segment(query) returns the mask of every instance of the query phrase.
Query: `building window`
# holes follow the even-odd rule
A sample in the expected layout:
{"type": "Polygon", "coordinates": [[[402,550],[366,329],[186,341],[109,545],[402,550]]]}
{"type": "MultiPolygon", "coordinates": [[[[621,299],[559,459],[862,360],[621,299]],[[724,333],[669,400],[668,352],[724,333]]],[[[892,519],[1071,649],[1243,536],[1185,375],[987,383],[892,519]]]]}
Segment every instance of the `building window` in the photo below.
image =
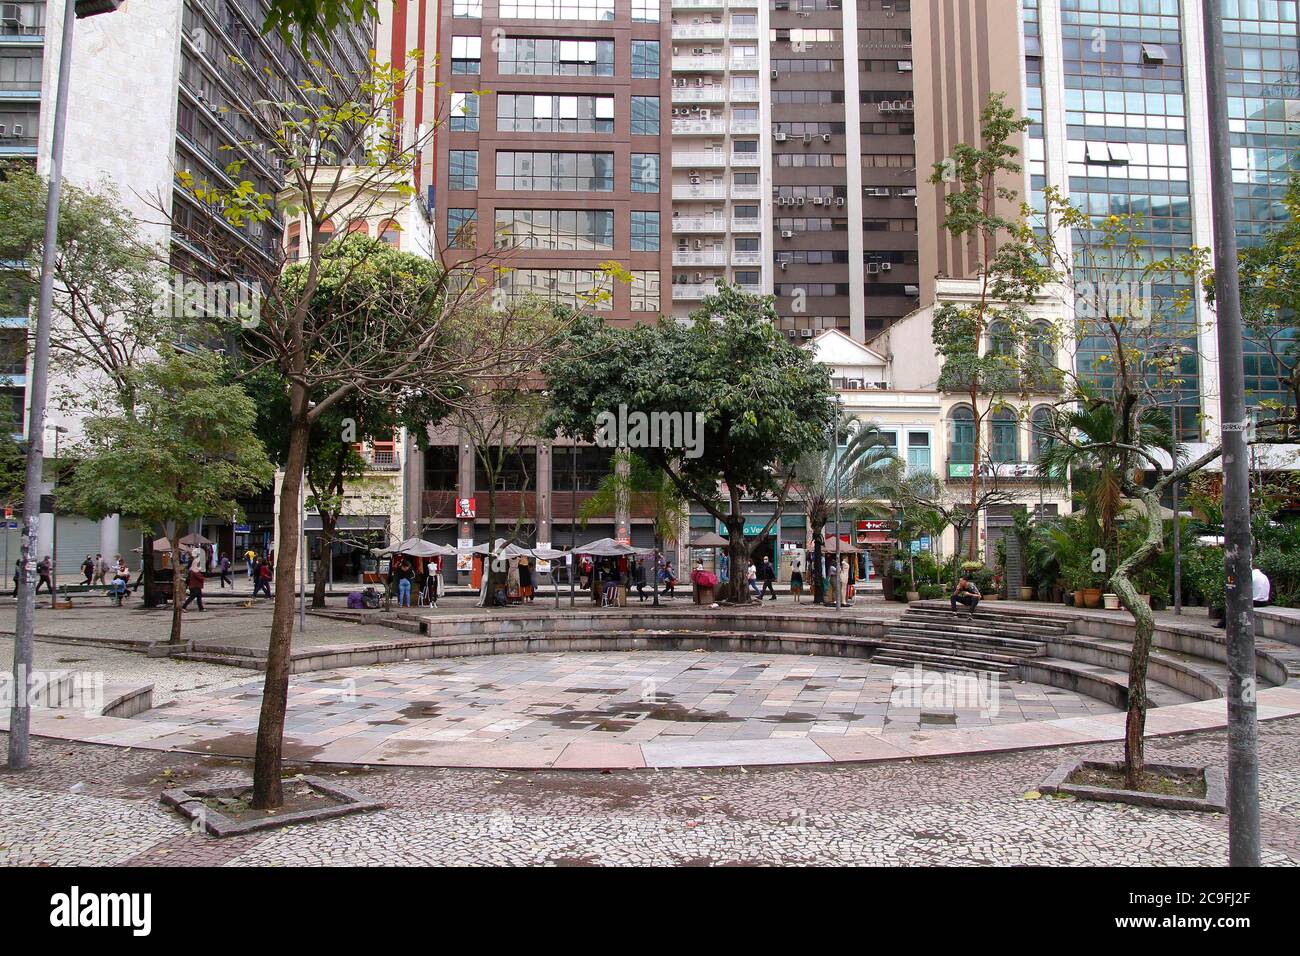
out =
{"type": "Polygon", "coordinates": [[[510,449],[497,447],[486,451],[496,466],[496,475],[490,480],[481,454],[475,454],[475,491],[485,491],[494,485],[497,492],[526,491],[535,488],[536,470],[536,447],[510,449]]]}
{"type": "Polygon", "coordinates": [[[482,15],[482,0],[453,0],[453,18],[466,18],[481,19],[482,15]]]}
{"type": "Polygon", "coordinates": [[[400,248],[400,226],[392,220],[387,220],[379,227],[378,236],[381,241],[389,245],[395,249],[400,248]]]}
{"type": "Polygon", "coordinates": [[[508,302],[532,295],[575,308],[586,308],[607,312],[611,307],[609,292],[605,275],[592,270],[519,268],[500,270],[496,286],[503,291],[508,302]]]}
{"type": "Polygon", "coordinates": [[[926,474],[932,472],[931,443],[929,432],[923,432],[909,431],[907,435],[907,471],[908,475],[926,474]]]}
{"type": "Polygon", "coordinates": [[[612,133],[614,129],[614,98],[610,96],[576,96],[541,94],[499,94],[497,130],[508,132],[612,133]]]}
{"type": "Polygon", "coordinates": [[[433,446],[423,451],[424,465],[424,490],[429,491],[439,491],[454,492],[459,490],[458,446],[433,446]]]}
{"type": "Polygon", "coordinates": [[[479,131],[479,97],[476,93],[454,92],[451,95],[450,126],[451,131],[474,132],[479,131]]]}
{"type": "Polygon", "coordinates": [[[452,75],[476,75],[480,73],[481,59],[481,36],[453,36],[452,41],[452,75]]]}
{"type": "Polygon", "coordinates": [[[497,189],[525,191],[613,191],[613,153],[533,152],[499,151],[496,155],[497,189]]]}
{"type": "Polygon", "coordinates": [[[1019,452],[1019,423],[1015,412],[1009,409],[999,409],[992,414],[991,425],[990,457],[994,463],[1012,463],[1020,461],[1019,452]]]}
{"type": "Polygon", "coordinates": [[[498,43],[498,72],[504,75],[573,76],[614,76],[614,42],[610,40],[577,40],[542,38],[501,38],[498,43]]]}
{"type": "Polygon", "coordinates": [[[659,42],[647,40],[631,40],[631,50],[632,78],[660,78],[660,69],[659,42]]]}
{"type": "Polygon", "coordinates": [[[570,446],[554,445],[552,449],[552,491],[592,492],[611,474],[613,449],[594,446],[570,446]]]}
{"type": "Polygon", "coordinates": [[[660,307],[659,290],[659,271],[633,271],[631,286],[631,312],[658,312],[660,307]]]}
{"type": "Polygon", "coordinates": [[[612,210],[500,209],[495,213],[496,243],[497,248],[518,248],[565,251],[611,250],[613,246],[614,215],[612,210]]]}
{"type": "Polygon", "coordinates": [[[659,96],[632,96],[632,107],[631,134],[636,135],[658,135],[660,128],[659,96]]]}
{"type": "Polygon", "coordinates": [[[1049,432],[1049,426],[1051,411],[1048,406],[1040,406],[1034,409],[1031,418],[1030,443],[1030,461],[1037,463],[1042,453],[1046,450],[1050,443],[1049,432]]]}
{"type": "Polygon", "coordinates": [[[660,213],[656,211],[631,211],[631,251],[658,251],[660,247],[660,213]]]}
{"type": "Polygon", "coordinates": [[[611,22],[615,19],[614,0],[502,0],[499,16],[503,19],[521,19],[579,21],[598,21],[611,22]]]}
{"type": "Polygon", "coordinates": [[[449,248],[472,249],[477,247],[477,210],[473,208],[449,208],[447,212],[447,244],[449,248]]]}
{"type": "Polygon", "coordinates": [[[476,190],[478,186],[478,154],[476,150],[449,150],[449,169],[448,188],[452,190],[476,190]]]}
{"type": "Polygon", "coordinates": [[[631,192],[658,193],[660,189],[660,154],[640,153],[632,153],[631,158],[631,192]]]}
{"type": "Polygon", "coordinates": [[[949,457],[949,464],[974,465],[975,427],[973,411],[967,406],[957,406],[951,410],[949,419],[951,438],[949,457]]]}
{"type": "Polygon", "coordinates": [[[656,23],[660,21],[660,0],[632,0],[631,10],[633,22],[656,23]]]}

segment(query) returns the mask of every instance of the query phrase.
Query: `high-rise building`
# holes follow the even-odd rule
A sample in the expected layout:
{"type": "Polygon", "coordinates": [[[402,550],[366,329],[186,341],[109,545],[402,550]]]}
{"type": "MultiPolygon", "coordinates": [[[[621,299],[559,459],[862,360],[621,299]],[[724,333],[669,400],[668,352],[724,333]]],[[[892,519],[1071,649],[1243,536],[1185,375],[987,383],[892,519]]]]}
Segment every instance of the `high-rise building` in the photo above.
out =
{"type": "Polygon", "coordinates": [[[836,329],[864,342],[916,307],[919,294],[917,263],[917,172],[911,4],[906,0],[772,0],[769,36],[770,72],[764,76],[766,101],[771,102],[774,291],[783,329],[793,337],[811,338],[824,329],[836,329]]]}
{"type": "MultiPolygon", "coordinates": [[[[171,229],[173,220],[225,231],[271,265],[279,254],[284,228],[279,218],[238,229],[194,203],[175,176],[179,170],[224,186],[233,185],[225,169],[234,158],[245,161],[240,174],[262,192],[277,194],[284,179],[268,147],[272,133],[250,117],[257,99],[292,99],[298,82],[336,70],[345,75],[364,72],[369,60],[374,23],[340,26],[329,45],[306,53],[273,34],[261,33],[268,5],[261,0],[132,0],[111,13],[80,20],[75,24],[63,172],[65,182],[89,189],[112,184],[122,204],[137,218],[142,236],[158,245],[176,267],[196,277],[204,275],[204,255],[171,229]]],[[[0,4],[0,159],[30,160],[40,174],[48,176],[64,5],[23,2],[0,4]]],[[[59,520],[59,571],[71,573],[85,552],[126,553],[139,540],[123,538],[116,517],[96,523],[65,516],[59,520]]],[[[80,413],[49,406],[48,427],[67,428],[66,442],[80,431],[80,413]]],[[[26,406],[26,376],[10,373],[3,384],[15,409],[26,406]]],[[[0,327],[26,330],[29,314],[26,302],[7,306],[0,327]]],[[[270,522],[270,494],[248,509],[270,522]]],[[[49,554],[51,521],[42,521],[40,551],[49,554]]],[[[222,549],[230,553],[232,525],[225,521],[220,532],[222,549]]]]}
{"type": "MultiPolygon", "coordinates": [[[[1023,0],[1025,74],[1029,111],[1035,122],[1030,135],[1030,183],[1037,204],[1046,183],[1064,189],[1072,202],[1094,215],[1138,213],[1145,218],[1145,237],[1154,258],[1177,254],[1191,246],[1212,247],[1206,63],[1201,3],[1173,0],[1023,0]]],[[[1296,3],[1280,0],[1223,0],[1235,208],[1239,243],[1250,244],[1287,213],[1280,202],[1291,174],[1300,168],[1300,34],[1296,3]]],[[[1181,372],[1183,384],[1171,398],[1183,440],[1212,439],[1219,426],[1217,344],[1212,314],[1196,296],[1195,331],[1199,354],[1188,354],[1181,372]]],[[[1247,342],[1246,379],[1249,402],[1280,398],[1274,363],[1255,343],[1247,342]]],[[[1089,373],[1100,350],[1087,341],[1079,343],[1078,371],[1089,373]]]]}
{"type": "Polygon", "coordinates": [[[676,0],[671,4],[672,78],[672,314],[679,319],[688,316],[721,278],[753,293],[770,292],[771,263],[765,238],[771,228],[767,201],[771,157],[765,75],[767,67],[766,12],[757,0],[676,0]]]}

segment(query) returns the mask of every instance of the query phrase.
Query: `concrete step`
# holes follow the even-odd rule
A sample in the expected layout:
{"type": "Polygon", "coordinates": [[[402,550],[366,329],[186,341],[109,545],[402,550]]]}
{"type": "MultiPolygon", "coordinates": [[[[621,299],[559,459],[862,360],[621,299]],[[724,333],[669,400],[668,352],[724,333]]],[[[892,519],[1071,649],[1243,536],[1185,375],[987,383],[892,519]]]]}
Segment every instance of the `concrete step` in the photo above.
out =
{"type": "Polygon", "coordinates": [[[173,659],[217,664],[253,670],[262,670],[265,665],[265,658],[204,652],[191,652],[173,655],[173,659]]]}
{"type": "Polygon", "coordinates": [[[1064,623],[1038,623],[1003,619],[1001,615],[987,615],[977,612],[973,616],[965,612],[923,612],[915,613],[908,611],[900,618],[900,622],[939,626],[946,625],[954,626],[977,627],[1010,635],[1027,637],[1060,635],[1068,632],[1068,626],[1064,623]]]}
{"type": "MultiPolygon", "coordinates": [[[[1112,682],[1123,688],[1127,688],[1128,676],[1126,671],[1085,663],[1050,657],[1046,661],[1058,670],[1073,671],[1112,682]]],[[[1173,687],[1148,679],[1147,686],[1149,703],[1154,707],[1197,702],[1198,698],[1180,691],[1173,687]]]]}
{"type": "MultiPolygon", "coordinates": [[[[1068,628],[1068,622],[1044,615],[1027,614],[1022,612],[1007,612],[991,609],[982,603],[973,613],[975,619],[1001,622],[1007,625],[1027,626],[1033,628],[1047,628],[1054,631],[1068,628]]],[[[954,612],[948,606],[912,604],[905,609],[904,616],[913,616],[937,619],[949,619],[956,616],[972,618],[972,612],[962,609],[954,612]]]]}
{"type": "Polygon", "coordinates": [[[909,668],[918,665],[926,669],[966,673],[975,672],[992,673],[1001,678],[1010,678],[1015,676],[1015,668],[1003,665],[992,665],[947,658],[937,655],[928,655],[897,652],[875,654],[871,661],[875,664],[909,668]]]}
{"type": "Polygon", "coordinates": [[[1024,639],[1020,637],[988,632],[978,628],[958,628],[947,626],[935,627],[928,625],[916,625],[905,622],[897,625],[889,625],[883,630],[886,637],[896,635],[900,637],[957,641],[969,641],[980,646],[993,646],[1022,651],[1031,654],[1041,653],[1046,647],[1044,642],[1024,639]]]}
{"type": "Polygon", "coordinates": [[[1000,653],[981,647],[931,641],[920,641],[887,639],[878,645],[882,651],[900,651],[958,656],[966,659],[981,660],[1011,666],[1036,655],[1000,653]]]}

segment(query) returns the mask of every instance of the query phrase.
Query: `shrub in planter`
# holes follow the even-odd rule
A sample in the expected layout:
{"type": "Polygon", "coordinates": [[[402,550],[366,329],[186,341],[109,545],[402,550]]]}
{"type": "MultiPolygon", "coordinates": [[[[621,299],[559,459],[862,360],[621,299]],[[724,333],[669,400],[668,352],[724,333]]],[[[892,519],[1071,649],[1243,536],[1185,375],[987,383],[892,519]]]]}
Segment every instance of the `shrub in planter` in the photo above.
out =
{"type": "Polygon", "coordinates": [[[922,600],[932,600],[941,599],[947,595],[947,589],[941,585],[933,583],[919,584],[918,591],[919,595],[922,600]]]}

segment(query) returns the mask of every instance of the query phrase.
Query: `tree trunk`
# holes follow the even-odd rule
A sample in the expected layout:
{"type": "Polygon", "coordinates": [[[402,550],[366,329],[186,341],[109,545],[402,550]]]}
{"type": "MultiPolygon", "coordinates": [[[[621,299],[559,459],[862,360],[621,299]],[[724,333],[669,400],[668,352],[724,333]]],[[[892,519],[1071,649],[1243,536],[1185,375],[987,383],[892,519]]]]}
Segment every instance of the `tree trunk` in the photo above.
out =
{"type": "Polygon", "coordinates": [[[300,386],[293,386],[292,406],[294,413],[280,496],[274,578],[273,615],[256,745],[253,792],[253,807],[260,810],[277,809],[283,804],[282,769],[283,730],[286,710],[295,592],[295,570],[298,558],[300,525],[299,498],[303,480],[309,434],[306,395],[300,386]]]}
{"type": "Polygon", "coordinates": [[[730,567],[729,587],[731,600],[738,604],[746,604],[750,602],[750,592],[747,579],[747,572],[749,560],[744,534],[744,518],[733,513],[727,517],[726,525],[728,532],[728,551],[730,567]]]}
{"type": "Polygon", "coordinates": [[[1129,492],[1143,499],[1147,527],[1143,542],[1115,571],[1110,580],[1111,591],[1119,596],[1120,602],[1134,619],[1134,639],[1129,669],[1125,739],[1125,765],[1126,785],[1131,789],[1137,789],[1144,762],[1144,741],[1145,719],[1149,704],[1147,690],[1147,674],[1154,629],[1154,618],[1150,607],[1142,600],[1131,580],[1131,575],[1147,567],[1163,549],[1163,520],[1157,491],[1130,487],[1129,492]]]}
{"type": "Polygon", "coordinates": [[[146,525],[142,550],[142,586],[145,592],[144,603],[145,608],[153,608],[157,606],[155,591],[154,558],[153,542],[155,535],[155,529],[146,525]]]}
{"type": "Polygon", "coordinates": [[[181,607],[185,592],[185,584],[184,571],[181,560],[181,548],[177,539],[179,528],[177,521],[168,524],[167,536],[171,545],[172,581],[172,617],[169,638],[169,644],[181,644],[182,624],[182,612],[181,607]]]}
{"type": "Polygon", "coordinates": [[[813,575],[813,604],[820,604],[824,601],[825,585],[823,561],[824,523],[818,522],[813,525],[813,548],[814,558],[812,571],[813,575]]]}
{"type": "Polygon", "coordinates": [[[313,587],[311,608],[324,608],[326,604],[326,594],[332,558],[332,546],[334,542],[339,514],[320,512],[322,526],[321,534],[319,538],[320,555],[316,562],[316,580],[313,587]]]}
{"type": "Polygon", "coordinates": [[[983,415],[978,414],[978,389],[972,389],[970,396],[974,418],[974,442],[972,472],[970,487],[971,532],[968,545],[968,560],[973,561],[978,560],[978,551],[976,534],[978,518],[979,484],[979,471],[982,442],[983,415]]]}

